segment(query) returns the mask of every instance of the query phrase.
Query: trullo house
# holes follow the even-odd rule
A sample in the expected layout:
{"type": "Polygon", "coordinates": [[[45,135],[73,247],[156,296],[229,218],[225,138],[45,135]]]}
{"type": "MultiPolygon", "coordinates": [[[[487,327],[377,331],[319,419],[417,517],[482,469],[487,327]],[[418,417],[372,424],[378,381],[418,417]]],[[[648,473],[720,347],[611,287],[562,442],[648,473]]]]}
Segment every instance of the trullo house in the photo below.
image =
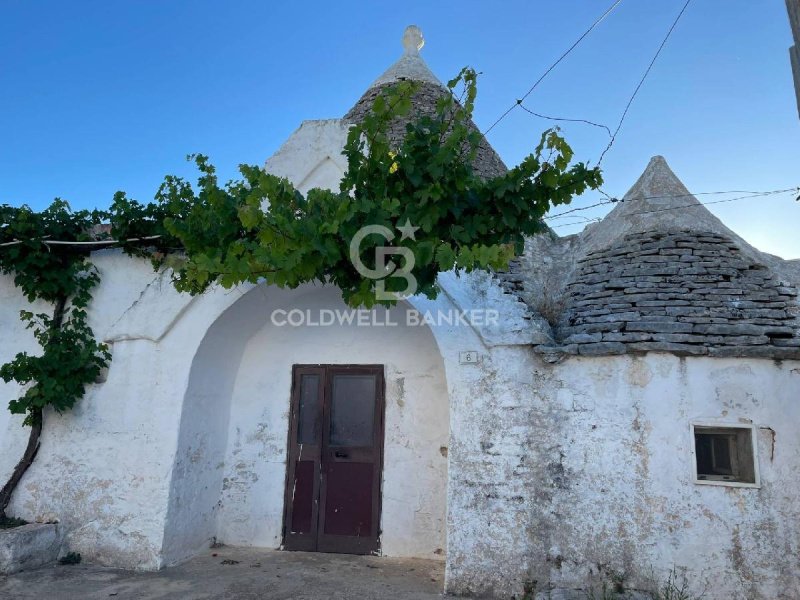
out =
{"type": "MultiPolygon", "coordinates": [[[[40,452],[13,497],[9,513],[33,521],[59,520],[66,547],[97,563],[138,570],[159,569],[188,559],[216,541],[234,545],[445,560],[448,593],[520,597],[524,590],[575,590],[622,572],[632,586],[676,568],[710,598],[800,598],[800,263],[762,253],[731,231],[692,196],[661,157],[642,158],[643,174],[605,219],[572,236],[537,235],[506,273],[441,274],[437,300],[414,296],[368,324],[336,318],[348,310],[336,288],[317,285],[286,290],[254,285],[191,296],[174,291],[168,276],[116,249],[92,253],[103,278],[90,309],[92,328],[114,350],[110,370],[69,413],[46,413],[40,452]]],[[[337,187],[346,165],[341,153],[350,124],[362,118],[381,89],[405,78],[420,82],[412,113],[429,112],[445,89],[420,56],[417,32],[407,31],[403,56],[370,86],[343,118],[305,121],[264,165],[267,171],[289,178],[303,192],[314,187],[337,187]]],[[[29,305],[9,277],[0,277],[0,361],[37,346],[17,317],[29,305]]],[[[0,480],[6,478],[23,452],[28,431],[4,409],[0,413],[0,480]]],[[[501,174],[506,166],[486,141],[474,166],[485,175],[501,174]]],[[[3,405],[18,394],[15,385],[0,384],[3,405]]]]}

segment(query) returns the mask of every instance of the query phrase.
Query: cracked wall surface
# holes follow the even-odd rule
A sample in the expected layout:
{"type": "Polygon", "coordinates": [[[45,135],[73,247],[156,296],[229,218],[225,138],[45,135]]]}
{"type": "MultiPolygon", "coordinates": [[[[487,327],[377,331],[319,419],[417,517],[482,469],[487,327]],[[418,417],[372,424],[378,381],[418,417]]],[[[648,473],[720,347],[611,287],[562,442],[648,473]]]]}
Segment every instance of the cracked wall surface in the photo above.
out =
{"type": "MultiPolygon", "coordinates": [[[[60,519],[68,547],[93,562],[135,569],[154,569],[186,559],[216,538],[232,543],[277,546],[282,512],[289,372],[292,362],[384,362],[387,367],[387,446],[384,488],[383,539],[386,554],[445,557],[447,591],[509,597],[534,588],[546,597],[585,598],[578,589],[623,572],[630,586],[645,586],[650,575],[662,576],[674,566],[684,570],[698,591],[708,581],[708,598],[762,600],[799,598],[800,485],[796,476],[800,463],[800,361],[759,358],[681,357],[643,349],[640,355],[563,357],[554,365],[533,350],[552,341],[552,324],[535,310],[547,288],[564,289],[579,267],[576,259],[604,249],[629,234],[667,228],[711,231],[733,241],[743,260],[765,265],[781,283],[800,285],[800,263],[758,253],[692,199],[659,157],[606,220],[566,239],[545,234],[532,238],[510,274],[441,274],[438,299],[412,298],[409,303],[418,310],[493,309],[500,321],[476,327],[441,325],[397,336],[339,331],[329,337],[317,331],[295,336],[268,326],[266,309],[273,304],[341,307],[337,296],[324,289],[307,296],[243,286],[230,291],[216,288],[196,298],[175,292],[167,276],[153,273],[149,264],[112,250],[91,255],[103,275],[88,314],[97,337],[113,344],[113,360],[106,382],[91,386],[73,411],[60,416],[47,411],[40,453],[12,500],[11,513],[32,520],[60,519]],[[694,484],[689,423],[694,420],[755,424],[762,487],[750,489],[694,484]],[[459,354],[476,352],[476,363],[461,364],[459,354]]],[[[265,165],[268,170],[303,185],[336,187],[346,126],[341,120],[305,122],[265,165]]],[[[20,309],[29,307],[7,276],[0,277],[0,361],[37,346],[17,318],[20,309]]],[[[7,477],[21,453],[27,436],[20,419],[0,409],[0,477],[7,477]]],[[[3,403],[16,396],[16,386],[0,383],[3,403]]]]}
{"type": "MultiPolygon", "coordinates": [[[[443,365],[436,342],[427,327],[401,326],[410,307],[404,304],[392,310],[387,319],[399,326],[373,327],[342,326],[326,327],[277,326],[268,319],[246,344],[235,373],[222,478],[217,537],[223,543],[277,548],[281,543],[292,364],[381,364],[385,366],[386,394],[384,460],[382,492],[381,552],[389,556],[443,558],[446,545],[445,531],[447,459],[439,450],[449,444],[448,396],[443,365]]],[[[275,310],[296,309],[316,315],[320,309],[346,310],[337,289],[302,288],[293,294],[260,288],[248,293],[258,301],[258,314],[269,315],[275,310]]]]}
{"type": "Polygon", "coordinates": [[[534,584],[536,589],[578,598],[586,597],[582,590],[622,572],[630,588],[646,589],[673,567],[686,574],[696,594],[706,590],[708,598],[787,599],[800,595],[800,529],[796,471],[800,462],[800,372],[797,361],[718,359],[651,353],[644,356],[576,357],[554,366],[541,362],[526,349],[494,349],[485,360],[480,384],[471,400],[452,408],[458,421],[473,424],[454,436],[451,445],[450,544],[448,560],[449,589],[454,592],[509,597],[534,584]],[[699,420],[727,425],[755,424],[762,486],[757,489],[695,484],[690,423],[699,420]]]}

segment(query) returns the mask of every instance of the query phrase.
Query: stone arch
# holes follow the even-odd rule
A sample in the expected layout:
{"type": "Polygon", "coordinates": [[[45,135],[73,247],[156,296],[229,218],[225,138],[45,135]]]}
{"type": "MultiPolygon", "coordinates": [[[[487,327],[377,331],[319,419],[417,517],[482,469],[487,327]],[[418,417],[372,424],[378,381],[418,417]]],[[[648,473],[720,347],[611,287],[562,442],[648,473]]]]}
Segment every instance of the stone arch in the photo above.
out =
{"type": "Polygon", "coordinates": [[[277,327],[269,318],[275,309],[346,309],[335,287],[309,285],[291,291],[258,286],[233,299],[212,323],[195,352],[182,407],[177,449],[172,473],[163,546],[164,564],[174,564],[205,548],[213,537],[230,544],[278,547],[282,520],[289,399],[290,364],[317,363],[377,363],[386,364],[387,402],[383,499],[382,546],[384,553],[397,556],[442,556],[446,545],[447,476],[450,412],[444,355],[439,345],[444,332],[427,326],[406,326],[404,316],[417,300],[394,307],[387,318],[397,326],[371,327],[277,327]]]}
{"type": "Polygon", "coordinates": [[[313,188],[317,187],[322,188],[329,187],[330,182],[340,180],[345,171],[329,155],[319,162],[297,185],[297,189],[304,193],[313,188]]]}
{"type": "Polygon", "coordinates": [[[193,358],[188,383],[182,404],[178,442],[171,478],[163,547],[163,559],[166,565],[180,562],[205,547],[216,534],[216,511],[222,479],[220,462],[224,456],[227,436],[227,423],[230,410],[230,395],[246,341],[263,321],[263,315],[259,315],[259,298],[252,290],[224,309],[208,329],[193,358]]]}

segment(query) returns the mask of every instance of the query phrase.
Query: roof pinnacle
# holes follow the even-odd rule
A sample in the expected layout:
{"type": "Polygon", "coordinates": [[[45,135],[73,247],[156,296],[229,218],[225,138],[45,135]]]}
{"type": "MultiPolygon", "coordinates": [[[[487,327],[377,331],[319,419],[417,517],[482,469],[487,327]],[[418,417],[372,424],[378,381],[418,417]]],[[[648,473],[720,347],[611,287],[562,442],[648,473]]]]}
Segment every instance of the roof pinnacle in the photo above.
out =
{"type": "Polygon", "coordinates": [[[413,56],[418,55],[425,43],[423,35],[419,27],[415,25],[410,25],[405,29],[402,40],[404,49],[404,54],[413,56]]]}

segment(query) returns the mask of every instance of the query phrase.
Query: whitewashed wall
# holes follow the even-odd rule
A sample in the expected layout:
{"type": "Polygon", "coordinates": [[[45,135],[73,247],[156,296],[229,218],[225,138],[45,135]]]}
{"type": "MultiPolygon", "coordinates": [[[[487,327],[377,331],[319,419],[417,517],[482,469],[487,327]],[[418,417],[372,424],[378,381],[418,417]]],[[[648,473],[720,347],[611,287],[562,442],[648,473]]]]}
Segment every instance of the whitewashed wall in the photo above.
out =
{"type": "MultiPolygon", "coordinates": [[[[102,281],[89,308],[90,322],[97,337],[112,346],[113,359],[105,382],[89,386],[75,408],[61,415],[46,410],[40,449],[35,462],[21,482],[9,508],[9,513],[33,521],[59,520],[65,525],[67,546],[92,562],[136,569],[156,569],[164,565],[163,547],[171,478],[173,473],[184,397],[195,352],[209,327],[234,299],[218,289],[195,299],[175,291],[166,275],[154,273],[148,261],[131,259],[118,251],[94,253],[92,260],[100,270],[102,281]]],[[[20,350],[39,351],[27,332],[19,330],[18,311],[26,305],[8,277],[0,277],[3,302],[0,306],[0,329],[12,334],[3,338],[1,359],[5,360],[20,350]]],[[[0,469],[6,478],[22,453],[29,431],[20,426],[21,418],[6,416],[5,407],[0,435],[0,469]]],[[[0,402],[4,405],[19,393],[15,385],[4,385],[0,402]]]]}
{"type": "Polygon", "coordinates": [[[540,593],[552,586],[566,598],[584,598],[586,593],[574,591],[624,572],[627,586],[646,589],[673,567],[684,570],[696,593],[706,590],[706,598],[785,599],[800,597],[800,479],[800,364],[765,360],[681,358],[659,353],[640,357],[574,358],[556,366],[542,364],[523,350],[495,349],[484,365],[485,377],[494,385],[494,395],[480,394],[458,410],[473,427],[456,427],[451,446],[451,481],[448,580],[451,591],[510,595],[535,582],[540,593]],[[714,419],[734,425],[753,422],[756,426],[761,489],[694,484],[690,421],[714,419]]]}
{"type": "MultiPolygon", "coordinates": [[[[35,352],[38,348],[38,344],[32,334],[19,319],[20,310],[29,310],[35,312],[48,312],[52,310],[46,303],[38,302],[34,305],[29,304],[20,291],[13,285],[12,278],[7,276],[0,276],[0,361],[4,363],[11,360],[19,352],[35,352]]],[[[15,382],[6,383],[0,380],[0,480],[6,481],[24,451],[29,430],[22,428],[23,416],[11,415],[7,408],[8,401],[17,397],[21,390],[15,382]]]]}
{"type": "MultiPolygon", "coordinates": [[[[384,364],[386,383],[386,428],[382,507],[382,553],[392,556],[444,557],[445,537],[447,454],[449,431],[448,402],[443,363],[428,327],[360,327],[356,326],[306,327],[276,326],[268,321],[246,343],[234,383],[217,539],[229,544],[278,547],[281,541],[292,364],[384,364]]],[[[307,288],[292,292],[259,288],[248,294],[260,301],[251,304],[262,317],[276,310],[298,309],[316,316],[321,309],[347,310],[337,289],[307,288]]],[[[390,310],[391,323],[404,323],[408,304],[390,310]]]]}
{"type": "MultiPolygon", "coordinates": [[[[500,324],[476,328],[446,325],[397,333],[397,346],[384,345],[381,331],[278,331],[267,323],[270,306],[342,307],[333,290],[267,291],[246,286],[231,292],[217,289],[194,299],[174,292],[167,276],[154,274],[149,264],[110,251],[92,255],[103,279],[89,312],[97,336],[113,344],[114,357],[107,382],[91,386],[74,410],[61,416],[47,412],[40,454],[14,496],[10,513],[32,520],[60,519],[68,530],[67,544],[88,560],[126,568],[153,569],[186,559],[216,537],[230,543],[277,546],[281,519],[290,364],[294,362],[384,362],[387,366],[387,435],[382,546],[389,555],[436,556],[446,542],[446,586],[453,593],[521,594],[526,584],[561,590],[561,596],[621,571],[632,586],[644,586],[652,569],[658,577],[673,566],[685,568],[694,586],[708,585],[708,598],[793,599],[800,597],[800,477],[800,363],[761,360],[686,358],[652,354],[645,357],[573,358],[557,366],[542,363],[529,349],[543,334],[522,305],[483,275],[439,277],[444,290],[437,300],[414,298],[410,303],[419,310],[489,308],[500,311],[500,324]],[[739,489],[693,484],[689,421],[703,417],[757,424],[761,489],[739,489]],[[459,364],[461,351],[479,352],[478,364],[459,364]],[[443,504],[445,464],[447,504],[443,504]]],[[[347,127],[337,120],[305,123],[265,166],[302,186],[335,187],[343,166],[339,153],[347,127]]],[[[0,277],[0,361],[37,346],[18,321],[18,311],[28,306],[8,277],[0,277]]],[[[0,406],[0,477],[6,477],[22,453],[28,432],[0,406]]],[[[16,396],[16,386],[0,383],[0,404],[16,396]]]]}
{"type": "Polygon", "coordinates": [[[208,546],[217,536],[217,516],[219,507],[227,439],[227,426],[231,408],[231,395],[244,348],[249,338],[263,324],[265,317],[256,295],[237,291],[224,295],[233,302],[209,328],[191,362],[186,391],[182,401],[180,427],[170,490],[164,541],[164,562],[169,565],[181,562],[208,546]]]}
{"type": "MultiPolygon", "coordinates": [[[[157,568],[164,525],[165,483],[170,477],[172,448],[180,406],[159,396],[159,391],[170,398],[170,385],[156,387],[163,364],[153,342],[134,336],[126,341],[119,339],[112,345],[114,360],[105,383],[89,386],[85,395],[72,410],[60,415],[46,410],[40,449],[34,464],[23,479],[10,505],[10,513],[30,520],[43,521],[58,519],[65,525],[70,546],[79,551],[89,560],[133,568],[157,568]]],[[[132,261],[118,253],[100,253],[94,258],[104,280],[91,307],[91,324],[99,338],[113,341],[108,333],[149,282],[156,278],[151,267],[143,261],[132,261]]],[[[6,477],[22,453],[28,433],[16,418],[9,420],[4,416],[5,425],[0,430],[2,476],[6,477]]],[[[3,338],[3,360],[22,348],[38,353],[39,348],[26,342],[27,335],[16,332],[3,338]]],[[[20,303],[4,298],[0,320],[3,329],[15,331],[20,303]]],[[[0,402],[4,405],[19,392],[11,386],[4,386],[0,402]]],[[[13,294],[11,279],[3,277],[0,284],[7,298],[13,294]]]]}
{"type": "MultiPolygon", "coordinates": [[[[466,326],[375,328],[276,328],[267,322],[273,308],[344,309],[338,290],[307,287],[294,292],[247,288],[230,291],[216,289],[194,299],[174,291],[165,275],[154,274],[148,262],[130,259],[119,252],[101,252],[92,257],[103,275],[90,310],[95,335],[112,345],[114,357],[106,381],[90,387],[75,409],[61,416],[48,411],[39,455],[14,496],[10,512],[31,520],[59,519],[66,525],[68,548],[82,553],[88,561],[137,569],[152,569],[183,560],[203,548],[215,537],[228,542],[274,547],[279,543],[285,470],[289,377],[292,363],[384,363],[387,368],[387,414],[382,549],[387,555],[443,558],[447,546],[445,526],[449,442],[448,391],[462,398],[472,395],[480,369],[475,365],[459,365],[459,351],[485,349],[485,344],[529,338],[519,303],[502,293],[484,276],[442,278],[445,291],[438,300],[414,299],[415,308],[434,312],[490,306],[505,307],[506,327],[490,326],[480,333],[466,326]]],[[[18,309],[26,306],[8,278],[0,278],[4,295],[0,321],[8,335],[3,359],[24,348],[37,351],[17,322],[18,309]]],[[[8,474],[23,450],[27,432],[6,415],[0,434],[4,473],[8,474]]],[[[13,398],[18,390],[5,386],[3,401],[13,398]]],[[[403,323],[404,304],[390,320],[403,323]]]]}

